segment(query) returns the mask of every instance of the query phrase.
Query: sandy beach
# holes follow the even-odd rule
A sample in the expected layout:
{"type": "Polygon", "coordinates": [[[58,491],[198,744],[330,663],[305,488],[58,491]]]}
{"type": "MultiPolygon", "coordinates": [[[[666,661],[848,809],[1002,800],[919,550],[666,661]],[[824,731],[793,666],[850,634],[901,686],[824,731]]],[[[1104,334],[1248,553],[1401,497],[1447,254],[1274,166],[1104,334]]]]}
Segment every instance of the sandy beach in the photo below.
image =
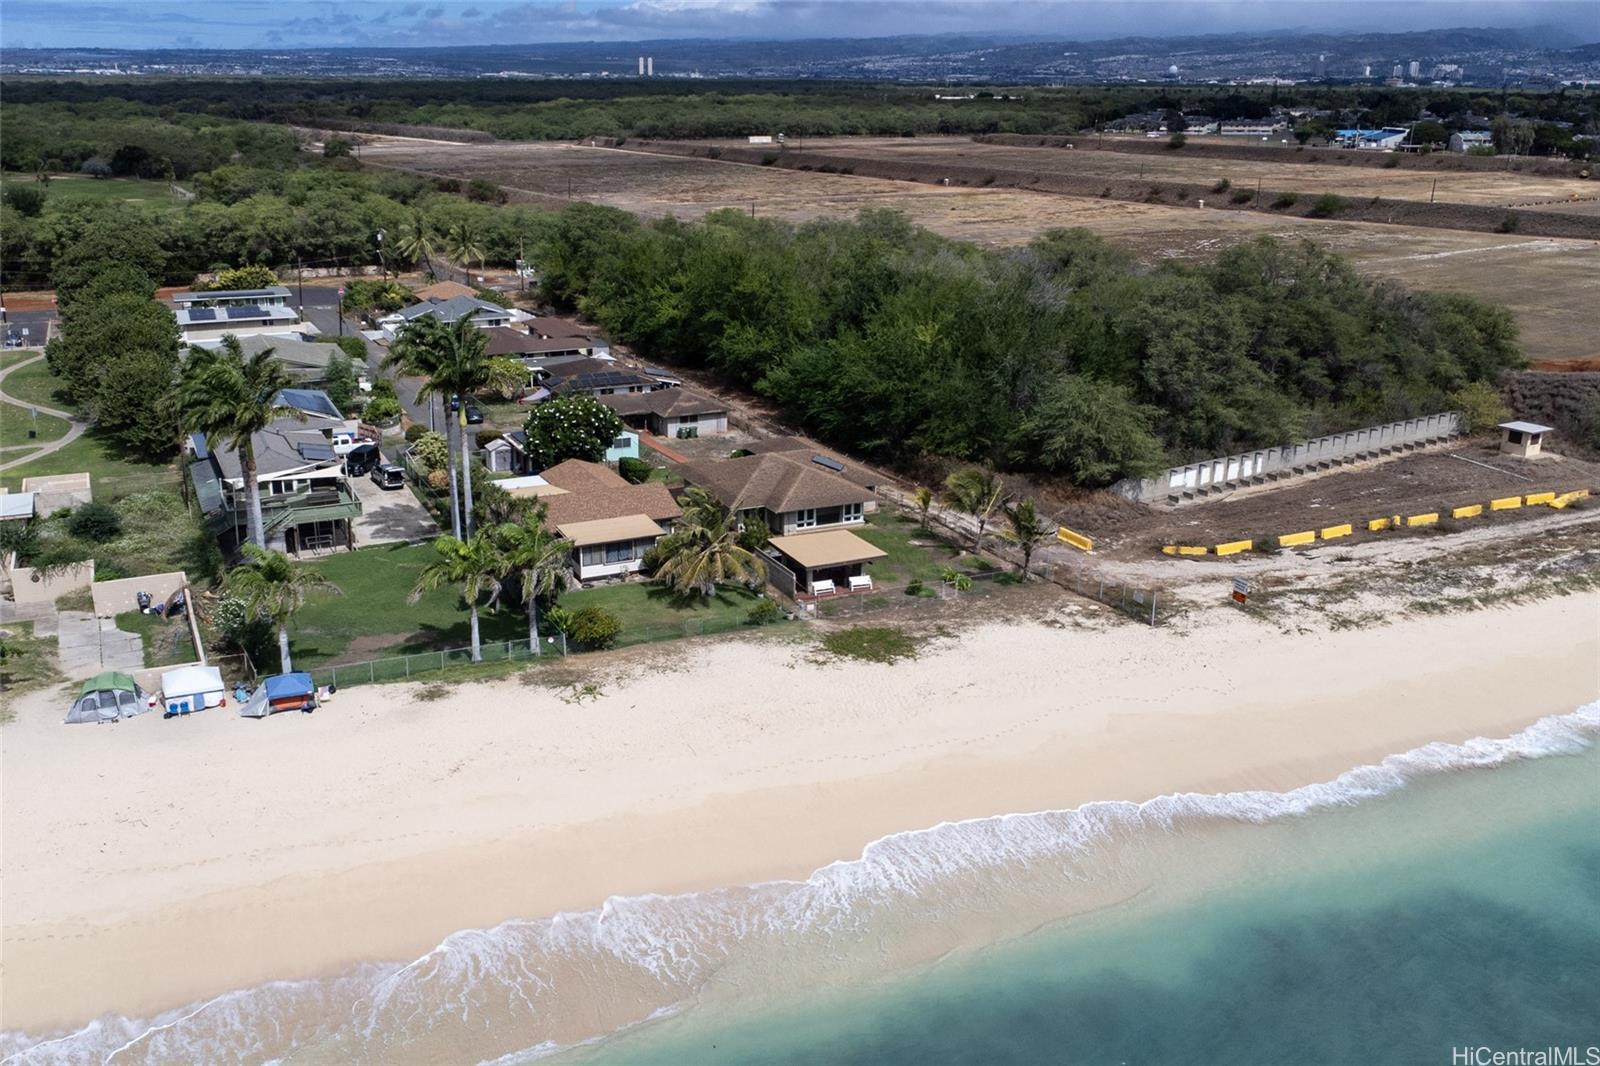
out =
{"type": "Polygon", "coordinates": [[[595,695],[508,678],[421,699],[422,685],[351,688],[314,715],[243,721],[230,708],[171,722],[152,714],[111,726],[64,726],[61,692],[25,696],[0,734],[3,958],[0,1028],[38,1031],[77,1024],[106,1011],[145,1013],[262,981],[330,973],[359,960],[415,958],[452,931],[601,904],[606,897],[798,878],[889,833],[960,819],[1186,791],[1287,790],[1428,742],[1503,735],[1600,698],[1600,595],[1586,593],[1488,611],[1400,619],[1392,626],[1290,635],[1228,611],[1176,630],[1084,623],[1071,604],[936,639],[916,659],[889,665],[821,660],[811,641],[788,635],[683,643],[590,661],[595,695]]]}

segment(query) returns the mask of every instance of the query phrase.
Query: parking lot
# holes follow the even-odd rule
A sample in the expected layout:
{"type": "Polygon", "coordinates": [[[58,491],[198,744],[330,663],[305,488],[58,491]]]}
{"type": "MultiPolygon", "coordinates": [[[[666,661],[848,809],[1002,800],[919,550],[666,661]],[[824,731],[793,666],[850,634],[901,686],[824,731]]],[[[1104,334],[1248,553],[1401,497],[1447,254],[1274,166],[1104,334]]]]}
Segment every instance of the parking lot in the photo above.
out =
{"type": "Polygon", "coordinates": [[[429,540],[438,535],[440,530],[426,509],[409,488],[386,490],[378,486],[367,475],[349,479],[362,505],[362,513],[352,523],[356,547],[399,542],[419,542],[429,540]]]}

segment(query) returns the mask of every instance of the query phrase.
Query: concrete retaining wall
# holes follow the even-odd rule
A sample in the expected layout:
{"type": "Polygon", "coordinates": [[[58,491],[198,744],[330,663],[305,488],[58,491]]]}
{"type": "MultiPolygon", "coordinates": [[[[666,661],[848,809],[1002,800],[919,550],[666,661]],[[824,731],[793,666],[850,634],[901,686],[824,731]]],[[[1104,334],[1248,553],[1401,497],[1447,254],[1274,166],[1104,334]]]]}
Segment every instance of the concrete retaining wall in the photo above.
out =
{"type": "Polygon", "coordinates": [[[186,573],[179,571],[147,576],[127,578],[96,582],[91,586],[95,615],[102,617],[110,617],[122,613],[139,609],[135,593],[146,592],[157,602],[164,602],[187,585],[186,573]]]}

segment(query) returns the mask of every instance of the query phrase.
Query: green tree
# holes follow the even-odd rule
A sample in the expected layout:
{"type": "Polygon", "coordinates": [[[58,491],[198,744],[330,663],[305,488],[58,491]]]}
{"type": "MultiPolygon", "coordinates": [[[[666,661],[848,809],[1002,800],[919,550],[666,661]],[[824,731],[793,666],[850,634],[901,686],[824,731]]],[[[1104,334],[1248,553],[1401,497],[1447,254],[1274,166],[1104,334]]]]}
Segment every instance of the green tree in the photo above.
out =
{"type": "Polygon", "coordinates": [[[1153,411],[1132,401],[1126,388],[1081,375],[1066,375],[1051,385],[1039,402],[1021,422],[1012,451],[1012,461],[1029,468],[1064,474],[1084,487],[1100,487],[1122,477],[1144,477],[1159,469],[1165,457],[1153,429],[1153,411]]]}
{"type": "Polygon", "coordinates": [[[536,405],[526,420],[527,453],[534,468],[541,470],[568,459],[579,459],[592,462],[603,461],[607,449],[624,427],[620,417],[610,408],[595,398],[586,394],[559,397],[536,405]]]}
{"type": "Polygon", "coordinates": [[[450,256],[465,267],[473,262],[477,263],[480,270],[487,253],[482,232],[474,223],[464,220],[453,225],[446,235],[446,245],[450,256]]]}
{"type": "Polygon", "coordinates": [[[424,265],[430,280],[437,278],[432,263],[435,247],[433,231],[421,210],[413,210],[398,233],[395,245],[396,252],[407,262],[424,265]]]}
{"type": "Polygon", "coordinates": [[[534,655],[542,654],[538,630],[538,605],[541,598],[552,598],[564,587],[573,549],[571,543],[546,528],[541,508],[539,513],[529,514],[522,523],[497,526],[493,533],[502,567],[501,578],[517,583],[527,611],[529,639],[534,655]]]}
{"type": "Polygon", "coordinates": [[[980,551],[987,525],[1004,498],[1004,487],[993,471],[978,467],[966,467],[950,474],[946,479],[944,487],[944,499],[948,507],[974,518],[977,526],[972,549],[975,553],[980,551]]]}
{"type": "Polygon", "coordinates": [[[452,536],[441,536],[432,543],[438,556],[423,569],[407,600],[414,605],[427,592],[450,586],[457,587],[469,609],[471,658],[474,663],[482,661],[479,618],[480,606],[493,607],[502,588],[499,575],[505,569],[490,533],[481,532],[465,542],[452,536]]]}
{"type": "Polygon", "coordinates": [[[266,546],[253,437],[283,416],[304,419],[303,413],[280,402],[280,393],[295,384],[269,347],[246,357],[235,335],[228,334],[219,349],[192,349],[181,375],[178,393],[188,430],[206,433],[215,448],[219,443],[235,449],[239,456],[247,505],[248,542],[265,551],[266,546]]]}
{"type": "Polygon", "coordinates": [[[278,285],[280,281],[270,268],[258,265],[250,265],[218,271],[210,282],[200,288],[207,290],[249,290],[270,288],[278,285]]]}
{"type": "Polygon", "coordinates": [[[513,400],[523,393],[530,383],[530,372],[524,364],[515,358],[502,356],[490,358],[485,368],[484,379],[484,388],[506,400],[513,400]]]}
{"type": "Polygon", "coordinates": [[[935,500],[935,496],[932,490],[925,486],[918,486],[913,493],[913,501],[919,513],[920,528],[928,530],[931,510],[935,500]]]}
{"type": "Polygon", "coordinates": [[[329,137],[323,142],[323,155],[327,158],[346,158],[351,156],[353,151],[353,142],[348,139],[337,137],[329,137]]]}
{"type": "Polygon", "coordinates": [[[101,364],[93,403],[97,427],[130,453],[143,458],[156,459],[171,456],[180,441],[177,395],[179,361],[175,346],[165,350],[149,348],[131,348],[109,355],[101,364]]]}
{"type": "Polygon", "coordinates": [[[337,408],[342,412],[350,408],[354,400],[357,389],[356,375],[350,357],[340,348],[336,346],[330,354],[323,381],[324,390],[337,408]]]}
{"type": "Polygon", "coordinates": [[[653,551],[654,575],[679,595],[713,596],[719,584],[738,583],[756,586],[765,580],[767,571],[765,559],[740,544],[740,533],[730,511],[705,490],[696,487],[686,490],[679,502],[683,509],[683,516],[670,534],[658,541],[653,551]]]}
{"type": "Polygon", "coordinates": [[[265,550],[251,543],[242,547],[245,562],[230,572],[227,581],[227,591],[244,602],[247,616],[263,616],[270,619],[277,631],[281,673],[292,673],[289,626],[311,593],[341,595],[343,590],[317,570],[294,563],[282,552],[265,550]]]}
{"type": "Polygon", "coordinates": [[[1463,422],[1462,431],[1469,434],[1485,432],[1510,419],[1511,411],[1499,392],[1487,382],[1477,381],[1468,384],[1448,395],[1448,402],[1460,415],[1463,422]]]}
{"type": "Polygon", "coordinates": [[[1030,569],[1032,556],[1040,544],[1054,534],[1054,528],[1039,516],[1035,501],[1025,498],[1013,504],[1006,505],[1004,509],[1007,525],[1001,534],[1004,539],[1016,545],[1022,553],[1021,572],[1026,579],[1030,569]]]}

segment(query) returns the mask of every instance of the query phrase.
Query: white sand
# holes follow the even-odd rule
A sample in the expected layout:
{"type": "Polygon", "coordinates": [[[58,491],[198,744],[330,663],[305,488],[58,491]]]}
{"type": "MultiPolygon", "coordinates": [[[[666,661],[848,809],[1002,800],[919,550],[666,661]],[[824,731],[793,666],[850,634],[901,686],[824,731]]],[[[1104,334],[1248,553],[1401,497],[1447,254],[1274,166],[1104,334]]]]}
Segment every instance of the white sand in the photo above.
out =
{"type": "Polygon", "coordinates": [[[1290,637],[1226,611],[1183,633],[1124,625],[1093,630],[1033,623],[978,628],[897,665],[818,663],[810,646],[781,640],[709,641],[614,657],[602,697],[578,704],[516,679],[457,687],[445,700],[416,702],[417,685],[348,689],[317,713],[245,722],[230,709],[167,722],[152,714],[111,726],[62,726],[63,695],[30,695],[0,733],[3,956],[0,1027],[34,1029],[80,1022],[103,1011],[144,1012],[271,979],[327,973],[357,959],[415,957],[454,930],[597,904],[609,894],[684,890],[804,874],[885,834],[947,820],[1186,791],[1294,787],[1432,740],[1504,735],[1600,697],[1600,596],[1588,594],[1499,610],[1401,621],[1384,628],[1290,637]]]}

